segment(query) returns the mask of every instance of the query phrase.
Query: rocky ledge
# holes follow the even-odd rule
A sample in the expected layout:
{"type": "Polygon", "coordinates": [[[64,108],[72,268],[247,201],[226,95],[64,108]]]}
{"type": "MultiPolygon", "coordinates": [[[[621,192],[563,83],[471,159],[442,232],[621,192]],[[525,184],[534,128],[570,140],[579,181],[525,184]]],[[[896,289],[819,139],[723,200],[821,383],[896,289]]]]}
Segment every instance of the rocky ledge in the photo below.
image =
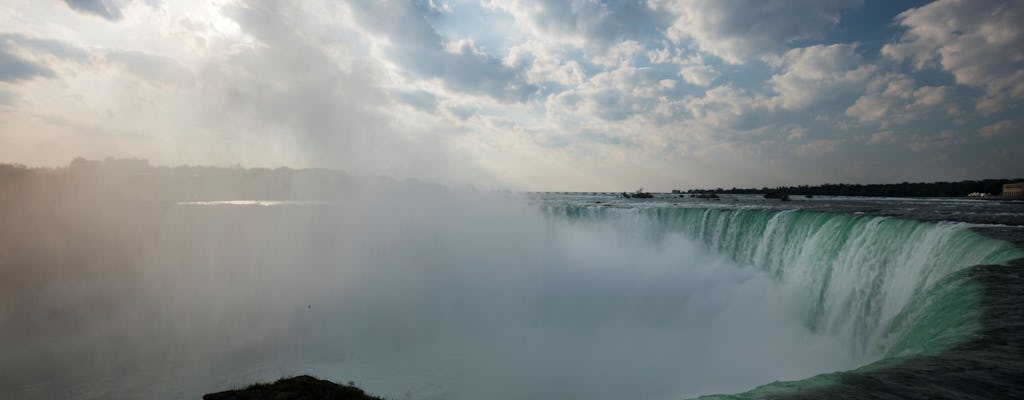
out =
{"type": "Polygon", "coordinates": [[[381,398],[369,395],[360,389],[353,386],[340,385],[329,381],[306,375],[289,378],[281,379],[273,383],[255,384],[243,389],[232,390],[204,395],[202,400],[384,400],[381,398]]]}

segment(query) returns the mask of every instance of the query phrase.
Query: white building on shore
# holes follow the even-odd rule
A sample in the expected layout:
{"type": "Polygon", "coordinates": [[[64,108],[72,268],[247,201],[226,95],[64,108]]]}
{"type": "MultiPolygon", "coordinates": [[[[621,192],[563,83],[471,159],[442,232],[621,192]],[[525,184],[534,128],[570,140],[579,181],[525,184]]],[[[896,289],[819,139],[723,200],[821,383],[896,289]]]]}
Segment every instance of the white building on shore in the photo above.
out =
{"type": "Polygon", "coordinates": [[[1016,183],[1003,184],[1002,197],[1024,197],[1024,182],[1016,182],[1016,183]]]}

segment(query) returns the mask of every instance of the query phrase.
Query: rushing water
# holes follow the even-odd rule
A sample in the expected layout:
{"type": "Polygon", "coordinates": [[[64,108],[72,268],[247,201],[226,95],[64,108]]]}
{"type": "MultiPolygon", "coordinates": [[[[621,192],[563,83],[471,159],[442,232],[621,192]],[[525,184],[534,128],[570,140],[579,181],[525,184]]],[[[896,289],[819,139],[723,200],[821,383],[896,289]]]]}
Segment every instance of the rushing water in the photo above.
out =
{"type": "Polygon", "coordinates": [[[116,298],[127,303],[116,314],[92,316],[98,323],[33,337],[8,337],[19,348],[2,353],[6,373],[27,366],[15,377],[2,381],[1,391],[19,398],[196,398],[202,393],[281,376],[307,373],[342,382],[352,380],[368,391],[392,398],[431,399],[608,398],[673,399],[720,393],[740,393],[744,397],[808,393],[844,384],[853,368],[865,374],[952,352],[984,329],[985,285],[970,273],[973,265],[1005,263],[1024,255],[1015,245],[976,234],[969,223],[921,222],[884,216],[823,212],[818,208],[622,201],[604,197],[545,196],[530,204],[499,197],[438,195],[409,201],[393,198],[346,203],[228,202],[178,204],[162,214],[156,238],[140,245],[139,274],[131,280],[69,287],[86,292],[128,285],[136,289],[116,298]]]}

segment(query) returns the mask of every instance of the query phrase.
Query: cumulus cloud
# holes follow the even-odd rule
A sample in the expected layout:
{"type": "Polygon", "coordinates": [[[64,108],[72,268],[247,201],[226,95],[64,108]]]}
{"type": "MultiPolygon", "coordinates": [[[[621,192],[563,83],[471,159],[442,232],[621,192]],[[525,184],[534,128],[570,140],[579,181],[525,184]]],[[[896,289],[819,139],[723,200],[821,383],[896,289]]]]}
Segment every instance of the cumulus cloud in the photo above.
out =
{"type": "Polygon", "coordinates": [[[905,124],[923,117],[927,112],[938,109],[942,109],[950,95],[950,88],[942,86],[926,86],[916,87],[913,79],[901,74],[889,74],[874,78],[868,85],[866,93],[857,99],[855,103],[845,110],[845,114],[855,118],[860,123],[878,123],[882,128],[887,128],[895,124],[905,124]]]}
{"type": "Polygon", "coordinates": [[[47,63],[47,58],[58,60],[68,60],[76,62],[87,62],[90,56],[86,51],[62,41],[40,38],[14,33],[2,33],[0,37],[0,81],[13,82],[31,79],[36,77],[49,78],[56,78],[56,73],[47,63]]]}
{"type": "Polygon", "coordinates": [[[0,81],[7,82],[14,82],[39,77],[50,78],[55,76],[54,72],[46,66],[36,64],[22,58],[17,55],[12,53],[6,48],[0,47],[0,81]]]}
{"type": "Polygon", "coordinates": [[[484,2],[491,8],[503,10],[514,17],[518,25],[535,37],[580,48],[592,54],[601,55],[609,48],[628,40],[643,41],[659,37],[658,28],[670,22],[664,15],[651,8],[647,2],[636,0],[609,2],[602,2],[586,0],[573,0],[556,2],[532,0],[509,0],[505,1],[489,0],[484,2]]]}
{"type": "Polygon", "coordinates": [[[71,9],[83,13],[95,15],[110,21],[119,21],[123,16],[121,9],[122,3],[114,0],[63,0],[71,9]]]}
{"type": "Polygon", "coordinates": [[[613,67],[632,63],[633,58],[641,54],[644,48],[644,46],[638,42],[630,40],[626,40],[608,48],[605,53],[591,57],[590,61],[596,64],[606,67],[613,67]]]}
{"type": "Polygon", "coordinates": [[[687,83],[697,86],[706,87],[712,84],[720,75],[715,69],[707,65],[698,64],[683,65],[680,70],[679,75],[687,83]]]}
{"type": "Polygon", "coordinates": [[[88,50],[65,41],[40,38],[8,33],[0,35],[0,59],[6,59],[0,62],[0,80],[26,79],[37,76],[53,78],[58,76],[48,64],[63,61],[93,67],[104,65],[116,66],[140,79],[155,84],[183,85],[191,83],[192,73],[177,61],[168,57],[132,50],[95,48],[88,50]],[[10,51],[31,55],[36,60],[27,60],[10,51]]]}
{"type": "MultiPolygon", "coordinates": [[[[81,13],[99,17],[111,22],[118,22],[124,18],[124,8],[134,0],[61,0],[72,10],[81,13]]],[[[158,11],[165,12],[165,5],[163,0],[140,0],[138,1],[158,11]]]]}
{"type": "Polygon", "coordinates": [[[706,91],[702,97],[692,98],[687,101],[685,107],[691,114],[696,124],[718,130],[723,134],[727,131],[748,131],[759,127],[765,112],[769,107],[768,100],[762,97],[753,95],[742,89],[727,85],[722,85],[706,91]]]}
{"type": "Polygon", "coordinates": [[[1005,120],[981,127],[978,132],[981,136],[988,137],[993,137],[1009,133],[1015,129],[1019,130],[1020,128],[1017,122],[1010,120],[1005,120]]]}
{"type": "MultiPolygon", "coordinates": [[[[0,69],[0,118],[4,118],[0,156],[27,164],[51,142],[67,143],[62,150],[49,150],[45,163],[64,162],[79,153],[89,156],[167,154],[166,162],[315,165],[423,176],[439,171],[488,171],[525,188],[536,182],[559,190],[559,179],[611,188],[659,170],[716,165],[712,156],[745,158],[750,166],[772,164],[776,171],[822,171],[819,155],[830,154],[861,166],[856,177],[871,177],[871,166],[886,165],[883,176],[901,165],[918,165],[957,144],[973,156],[953,156],[948,167],[969,172],[985,146],[1016,144],[1024,58],[1018,25],[1020,2],[938,0],[923,7],[883,15],[873,6],[844,21],[861,1],[762,0],[758,1],[666,0],[593,1],[487,0],[480,2],[372,0],[288,2],[237,0],[206,8],[161,7],[156,1],[111,0],[39,2],[13,12],[0,5],[0,69]],[[902,161],[879,160],[896,153],[909,155],[902,161]],[[576,170],[552,176],[570,164],[576,170]],[[876,31],[886,26],[897,34],[876,31]]],[[[756,183],[759,166],[717,175],[756,183]]]]}
{"type": "Polygon", "coordinates": [[[537,87],[527,82],[519,70],[508,68],[500,58],[484,53],[467,40],[448,42],[431,26],[414,4],[401,1],[358,1],[350,3],[356,22],[372,33],[388,38],[386,56],[404,71],[423,78],[439,78],[452,90],[466,93],[486,95],[501,101],[521,102],[536,92],[537,87]]]}
{"type": "Polygon", "coordinates": [[[881,50],[884,55],[895,60],[908,62],[916,69],[939,68],[952,74],[957,83],[983,89],[986,95],[976,103],[978,110],[984,113],[992,113],[1005,108],[1012,102],[1024,97],[1024,30],[1020,23],[1024,18],[1024,3],[1017,1],[987,0],[970,1],[952,0],[939,0],[925,6],[905,11],[897,17],[897,22],[908,30],[894,43],[886,44],[881,50]]]}
{"type": "Polygon", "coordinates": [[[658,79],[650,68],[642,68],[626,66],[615,70],[599,73],[586,82],[571,89],[552,96],[546,101],[549,115],[563,113],[613,121],[626,119],[638,113],[644,113],[655,107],[661,94],[672,89],[672,84],[664,83],[658,79]]]}
{"type": "Polygon", "coordinates": [[[373,61],[354,58],[353,42],[358,32],[331,25],[329,20],[319,22],[326,25],[292,24],[293,20],[313,20],[314,15],[330,11],[312,4],[282,3],[270,0],[252,0],[227,10],[228,14],[239,26],[241,31],[257,39],[258,45],[237,49],[231,53],[211,56],[195,78],[204,83],[197,88],[205,106],[202,112],[204,122],[255,138],[283,141],[297,147],[298,153],[316,165],[338,167],[358,173],[388,174],[394,176],[416,176],[428,179],[449,179],[450,175],[487,174],[478,169],[471,158],[454,150],[447,137],[421,126],[407,127],[397,118],[396,105],[402,102],[428,110],[439,102],[434,94],[420,90],[390,90],[386,86],[384,66],[373,61]],[[450,171],[448,163],[460,164],[466,171],[450,171]],[[319,37],[315,34],[328,28],[333,36],[319,37]]]}
{"type": "Polygon", "coordinates": [[[782,72],[770,78],[770,85],[779,95],[776,99],[784,109],[799,109],[814,105],[822,105],[858,93],[876,70],[875,66],[863,62],[862,58],[857,52],[857,45],[844,44],[818,45],[793,49],[785,53],[782,59],[782,72]]]}
{"type": "Polygon", "coordinates": [[[805,138],[809,130],[803,127],[795,127],[791,129],[790,128],[787,138],[788,141],[792,141],[801,139],[805,138]]]}
{"type": "Polygon", "coordinates": [[[525,77],[528,83],[537,85],[548,83],[554,83],[564,86],[578,85],[586,79],[586,73],[581,63],[568,56],[566,52],[557,46],[551,46],[539,41],[530,41],[510,48],[503,61],[504,65],[512,69],[525,70],[525,77]]]}
{"type": "Polygon", "coordinates": [[[4,33],[0,35],[0,47],[9,48],[20,48],[37,55],[45,55],[60,59],[69,60],[77,62],[87,62],[90,58],[90,53],[79,46],[61,40],[47,39],[15,33],[4,33]]]}
{"type": "Polygon", "coordinates": [[[866,144],[872,145],[890,143],[897,141],[897,135],[892,131],[879,131],[871,134],[866,144]]]}
{"type": "Polygon", "coordinates": [[[651,3],[657,8],[675,16],[675,20],[667,31],[668,37],[677,43],[691,39],[700,50],[717,56],[729,63],[737,64],[785,50],[786,46],[800,40],[817,40],[838,24],[841,12],[859,6],[861,0],[847,0],[824,2],[813,0],[765,0],[753,2],[744,1],[694,0],[659,0],[651,3]]]}

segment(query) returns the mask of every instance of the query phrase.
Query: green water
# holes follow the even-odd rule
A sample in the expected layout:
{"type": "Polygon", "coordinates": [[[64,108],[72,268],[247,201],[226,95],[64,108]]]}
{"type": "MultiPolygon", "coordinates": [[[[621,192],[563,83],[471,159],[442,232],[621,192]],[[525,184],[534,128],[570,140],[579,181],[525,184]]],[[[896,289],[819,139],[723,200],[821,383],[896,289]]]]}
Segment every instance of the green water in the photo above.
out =
{"type": "MultiPolygon", "coordinates": [[[[965,223],[931,223],[891,218],[790,210],[676,208],[672,207],[624,208],[580,206],[559,206],[546,208],[549,217],[581,223],[612,223],[624,232],[636,233],[653,240],[667,234],[678,233],[700,242],[709,250],[727,256],[739,264],[753,266],[769,273],[777,280],[798,283],[806,292],[805,324],[812,331],[843,339],[863,370],[881,368],[913,357],[937,354],[962,342],[977,331],[980,312],[980,287],[967,276],[967,267],[983,264],[1000,264],[1024,256],[1024,251],[1009,243],[977,234],[965,223]]],[[[832,373],[793,382],[774,382],[748,392],[723,398],[754,398],[817,387],[835,382],[837,374],[832,373]]]]}

